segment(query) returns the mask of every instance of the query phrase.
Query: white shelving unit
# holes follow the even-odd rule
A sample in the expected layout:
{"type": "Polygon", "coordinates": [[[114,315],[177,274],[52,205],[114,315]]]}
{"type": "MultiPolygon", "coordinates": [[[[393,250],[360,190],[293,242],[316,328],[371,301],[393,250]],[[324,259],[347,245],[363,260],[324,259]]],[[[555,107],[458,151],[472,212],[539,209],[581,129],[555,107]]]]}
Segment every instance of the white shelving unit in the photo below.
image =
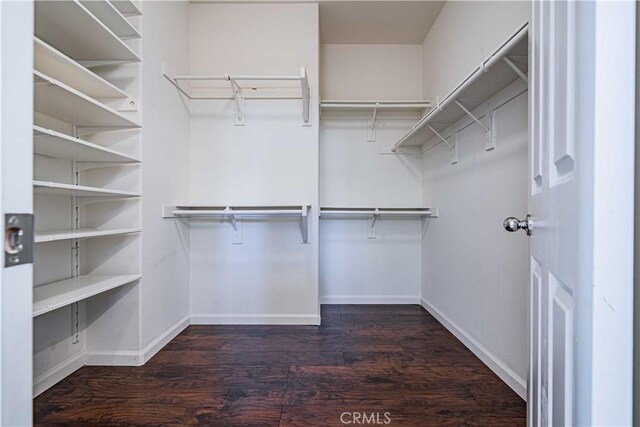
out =
{"type": "MultiPolygon", "coordinates": [[[[123,39],[138,39],[141,35],[126,16],[140,15],[139,9],[130,1],[87,0],[35,1],[34,60],[34,123],[33,132],[35,175],[33,183],[36,231],[33,304],[34,327],[53,331],[58,341],[63,337],[64,345],[50,348],[47,337],[41,332],[33,334],[41,340],[36,344],[40,360],[36,367],[35,378],[58,377],[67,365],[91,349],[91,342],[99,342],[115,351],[121,350],[119,341],[108,341],[121,324],[119,319],[128,315],[136,317],[137,297],[130,293],[110,293],[106,292],[127,285],[134,286],[140,278],[140,215],[138,203],[140,183],[139,139],[136,103],[128,92],[139,87],[139,67],[117,67],[121,64],[140,62],[140,58],[123,39]],[[53,310],[66,310],[71,317],[57,315],[47,316],[53,310]],[[112,182],[122,189],[104,188],[112,182]],[[118,81],[108,82],[109,76],[118,76],[118,81]],[[91,297],[95,303],[81,303],[91,297]],[[110,65],[109,71],[96,66],[110,65]],[[92,317],[91,325],[83,322],[92,317]],[[52,366],[42,364],[50,359],[52,366]],[[91,340],[82,341],[90,333],[91,340]]],[[[50,380],[34,384],[34,393],[39,393],[54,383],[50,380]]],[[[122,334],[136,333],[122,330],[122,334]]]]}
{"type": "Polygon", "coordinates": [[[56,131],[37,126],[34,126],[34,154],[65,160],[80,162],[95,162],[133,164],[141,162],[136,158],[119,152],[81,139],[72,137],[56,131]]]}
{"type": "Polygon", "coordinates": [[[38,112],[78,127],[103,128],[137,128],[141,126],[130,118],[63,83],[52,78],[34,69],[34,109],[38,112]]]}
{"type": "Polygon", "coordinates": [[[140,62],[140,57],[112,31],[82,4],[77,0],[67,1],[35,1],[35,35],[66,55],[88,66],[140,62]]]}
{"type": "Polygon", "coordinates": [[[282,75],[278,76],[254,75],[237,75],[233,74],[215,75],[169,75],[164,68],[163,63],[162,75],[189,100],[235,100],[236,125],[244,125],[245,113],[245,100],[250,99],[276,100],[281,99],[301,99],[303,125],[310,125],[309,115],[310,101],[310,90],[306,68],[302,67],[299,75],[282,75]],[[295,88],[276,85],[281,82],[298,82],[295,88]],[[250,82],[244,88],[239,82],[250,82]],[[251,95],[247,96],[244,89],[248,89],[251,95]],[[289,94],[293,89],[297,94],[289,94]],[[220,83],[224,82],[224,86],[216,85],[220,83]],[[264,82],[269,82],[268,86],[264,86],[264,82]]]}
{"type": "Polygon", "coordinates": [[[123,39],[132,39],[141,37],[139,33],[136,29],[118,9],[108,0],[80,0],[82,5],[83,5],[108,28],[119,37],[123,39]]]}
{"type": "Polygon", "coordinates": [[[34,292],[33,317],[39,316],[49,312],[69,305],[136,281],[140,279],[142,275],[137,274],[133,275],[93,276],[80,276],[35,287],[34,292]]]}
{"type": "Polygon", "coordinates": [[[81,65],[62,53],[38,38],[34,38],[34,67],[37,71],[70,87],[82,93],[87,96],[95,98],[128,98],[127,93],[81,65]]]}
{"type": "Polygon", "coordinates": [[[229,221],[235,232],[239,232],[239,227],[238,218],[247,217],[259,218],[282,217],[299,218],[303,243],[309,243],[308,236],[308,218],[311,206],[307,204],[305,205],[268,206],[264,205],[258,206],[231,206],[191,204],[172,205],[164,205],[162,214],[163,218],[212,218],[225,220],[229,221]]]}
{"type": "Polygon", "coordinates": [[[109,230],[89,229],[80,229],[55,231],[39,232],[35,233],[35,243],[40,243],[67,240],[78,240],[91,238],[129,234],[133,234],[141,232],[141,228],[130,228],[128,229],[113,229],[109,230]]]}
{"type": "Polygon", "coordinates": [[[516,80],[521,79],[527,82],[526,70],[528,46],[527,42],[528,26],[526,22],[506,40],[471,73],[446,96],[435,103],[428,113],[421,117],[413,127],[395,143],[392,149],[393,153],[403,146],[420,146],[435,137],[453,149],[454,147],[440,133],[450,125],[466,115],[470,116],[487,134],[487,149],[493,148],[495,136],[493,132],[492,115],[484,123],[470,112],[483,103],[492,96],[516,80]]]}

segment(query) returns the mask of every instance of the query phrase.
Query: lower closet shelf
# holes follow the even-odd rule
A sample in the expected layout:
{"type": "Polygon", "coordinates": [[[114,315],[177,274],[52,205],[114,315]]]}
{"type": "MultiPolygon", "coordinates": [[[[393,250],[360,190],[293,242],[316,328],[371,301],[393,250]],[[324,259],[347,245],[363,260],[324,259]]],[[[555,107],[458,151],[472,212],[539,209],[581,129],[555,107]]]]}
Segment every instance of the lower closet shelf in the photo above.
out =
{"type": "Polygon", "coordinates": [[[36,181],[33,182],[35,194],[58,196],[94,197],[139,197],[140,195],[136,193],[128,191],[101,188],[52,182],[36,181]]]}
{"type": "Polygon", "coordinates": [[[138,233],[142,230],[138,228],[126,228],[124,229],[87,229],[67,230],[55,231],[35,232],[35,243],[50,242],[63,240],[80,239],[84,239],[96,237],[119,235],[138,233]]]}
{"type": "Polygon", "coordinates": [[[81,276],[39,286],[34,288],[33,318],[35,317],[110,290],[133,282],[141,278],[141,274],[133,275],[101,276],[81,276]]]}

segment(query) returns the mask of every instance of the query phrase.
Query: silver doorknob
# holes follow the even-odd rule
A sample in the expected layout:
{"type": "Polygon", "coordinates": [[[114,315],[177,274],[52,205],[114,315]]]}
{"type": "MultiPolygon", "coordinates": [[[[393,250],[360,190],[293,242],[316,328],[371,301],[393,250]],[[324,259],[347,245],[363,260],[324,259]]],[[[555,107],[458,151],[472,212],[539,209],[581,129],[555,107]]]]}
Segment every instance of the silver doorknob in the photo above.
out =
{"type": "Polygon", "coordinates": [[[514,232],[520,230],[518,229],[526,230],[527,235],[531,235],[533,227],[533,223],[532,218],[529,213],[524,220],[520,220],[514,217],[509,217],[504,220],[503,225],[506,230],[510,232],[514,232]]]}

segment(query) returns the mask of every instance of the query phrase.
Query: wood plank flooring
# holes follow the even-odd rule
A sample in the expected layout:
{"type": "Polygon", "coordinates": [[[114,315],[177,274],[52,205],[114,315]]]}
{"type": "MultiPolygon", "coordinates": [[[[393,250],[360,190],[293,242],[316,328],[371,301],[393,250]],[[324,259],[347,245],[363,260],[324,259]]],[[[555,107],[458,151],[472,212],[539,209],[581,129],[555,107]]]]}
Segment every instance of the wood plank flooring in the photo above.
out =
{"type": "Polygon", "coordinates": [[[419,306],[322,306],[322,326],[191,326],[173,340],[143,367],[84,367],[38,397],[34,401],[34,425],[116,425],[303,426],[385,425],[387,412],[391,426],[490,425],[525,426],[526,408],[524,401],[507,386],[428,313],[419,306]]]}

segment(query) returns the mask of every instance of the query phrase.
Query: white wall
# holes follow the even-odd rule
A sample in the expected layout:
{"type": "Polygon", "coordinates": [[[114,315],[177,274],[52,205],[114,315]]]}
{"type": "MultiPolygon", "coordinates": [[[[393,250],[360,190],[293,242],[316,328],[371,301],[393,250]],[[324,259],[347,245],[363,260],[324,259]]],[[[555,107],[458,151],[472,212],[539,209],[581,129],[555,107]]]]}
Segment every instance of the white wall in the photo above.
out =
{"type": "Polygon", "coordinates": [[[423,45],[423,93],[425,97],[434,100],[443,98],[468,75],[502,42],[520,25],[528,20],[530,12],[530,1],[448,1],[444,6],[435,22],[425,38],[423,45]]]}
{"type": "Polygon", "coordinates": [[[168,221],[161,218],[162,206],[187,197],[189,181],[189,117],[187,105],[182,95],[161,76],[161,67],[164,62],[168,69],[183,73],[188,72],[189,34],[189,6],[187,1],[152,2],[143,9],[143,36],[143,128],[142,132],[143,156],[142,250],[141,313],[141,350],[145,349],[151,342],[167,332],[175,334],[189,314],[189,235],[187,225],[180,221],[168,221]]]}
{"type": "Polygon", "coordinates": [[[333,100],[367,100],[371,99],[404,100],[420,99],[422,84],[422,68],[421,45],[355,44],[323,44],[321,48],[321,85],[322,99],[333,100]]]}
{"type": "MultiPolygon", "coordinates": [[[[390,148],[417,119],[380,112],[375,142],[367,142],[367,124],[371,114],[324,112],[320,130],[320,206],[334,207],[421,207],[421,159],[419,155],[395,155],[390,153],[390,148]]],[[[321,303],[418,303],[420,292],[421,221],[416,219],[394,220],[383,218],[376,223],[376,239],[367,239],[368,219],[322,219],[320,231],[320,281],[321,303]]],[[[324,99],[386,100],[421,99],[421,47],[417,45],[322,45],[322,91],[324,99]]]]}
{"type": "Polygon", "coordinates": [[[303,244],[297,221],[243,222],[243,244],[231,244],[231,226],[210,221],[192,221],[190,228],[191,309],[195,323],[315,323],[319,322],[318,287],[318,139],[319,40],[317,4],[191,4],[190,70],[192,74],[239,74],[294,75],[300,73],[300,67],[306,67],[311,89],[311,126],[302,126],[301,100],[246,101],[246,126],[235,126],[232,101],[191,101],[191,155],[190,198],[193,203],[251,205],[291,205],[312,204],[308,244],[303,244]]]}
{"type": "MultiPolygon", "coordinates": [[[[473,123],[458,134],[458,164],[451,164],[452,154],[445,146],[441,145],[425,154],[423,163],[424,185],[424,202],[438,207],[440,217],[429,221],[422,243],[422,296],[425,306],[449,327],[506,381],[522,395],[527,371],[527,278],[528,242],[524,233],[513,234],[503,231],[502,222],[507,216],[524,216],[527,212],[527,96],[526,92],[496,110],[497,139],[495,150],[485,151],[484,142],[486,138],[484,131],[473,123]]],[[[505,94],[513,91],[514,86],[510,86],[494,98],[505,100],[505,94]]],[[[457,127],[466,124],[470,121],[462,118],[457,127]]],[[[484,115],[481,105],[477,112],[484,115]]]]}

